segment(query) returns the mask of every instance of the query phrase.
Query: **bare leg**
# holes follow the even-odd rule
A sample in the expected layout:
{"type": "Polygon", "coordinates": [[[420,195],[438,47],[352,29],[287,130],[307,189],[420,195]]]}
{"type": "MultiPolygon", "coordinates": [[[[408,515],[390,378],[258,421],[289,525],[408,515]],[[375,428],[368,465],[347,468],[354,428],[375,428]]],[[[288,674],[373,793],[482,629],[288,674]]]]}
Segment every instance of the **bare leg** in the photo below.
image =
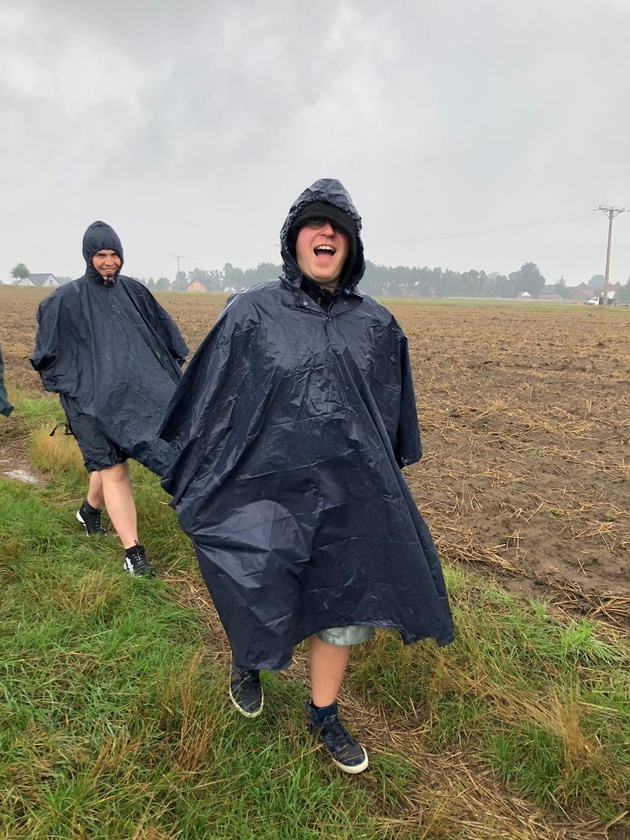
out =
{"type": "Polygon", "coordinates": [[[121,463],[100,471],[105,505],[110,519],[125,549],[132,547],[137,542],[137,521],[135,504],[132,496],[128,463],[121,463]]]}
{"type": "Polygon", "coordinates": [[[100,472],[96,471],[89,474],[89,485],[86,500],[91,507],[99,509],[103,507],[104,503],[103,486],[100,472]]]}
{"type": "Polygon", "coordinates": [[[314,635],[309,638],[309,660],[310,664],[312,700],[315,706],[324,707],[332,704],[336,699],[347,665],[350,653],[350,646],[343,646],[331,645],[322,641],[314,635]]]}

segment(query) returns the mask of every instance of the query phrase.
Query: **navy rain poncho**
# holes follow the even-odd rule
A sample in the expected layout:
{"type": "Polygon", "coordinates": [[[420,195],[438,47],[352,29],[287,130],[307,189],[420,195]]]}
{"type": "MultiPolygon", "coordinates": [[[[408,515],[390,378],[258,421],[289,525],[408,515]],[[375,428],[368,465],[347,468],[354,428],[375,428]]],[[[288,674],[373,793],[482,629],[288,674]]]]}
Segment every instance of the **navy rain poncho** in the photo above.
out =
{"type": "Polygon", "coordinates": [[[138,461],[155,473],[162,476],[173,460],[174,452],[157,434],[165,410],[181,376],[181,365],[189,351],[174,322],[145,286],[137,280],[117,274],[111,282],[105,282],[92,265],[92,256],[101,249],[111,249],[123,259],[122,245],[115,231],[107,224],[97,221],[88,228],[83,239],[83,254],[87,268],[84,276],[59,288],[41,302],[37,315],[39,328],[31,363],[40,374],[45,389],[59,394],[71,428],[77,439],[88,471],[104,469],[121,460],[111,454],[116,450],[138,461]]]}
{"type": "Polygon", "coordinates": [[[1,348],[0,349],[0,414],[7,416],[9,416],[13,410],[13,405],[9,402],[4,383],[4,366],[1,348]]]}
{"type": "Polygon", "coordinates": [[[170,405],[161,434],[181,454],[163,482],[183,528],[193,541],[200,566],[239,666],[257,669],[279,669],[289,664],[294,646],[310,635],[328,628],[361,625],[398,629],[405,644],[433,636],[441,646],[453,640],[453,628],[439,559],[431,537],[412,499],[399,467],[418,461],[421,454],[407,343],[393,316],[375,300],[355,289],[365,270],[360,217],[341,183],[324,178],[304,192],[292,207],[280,234],[284,271],[280,280],[268,281],[234,295],[190,363],[170,405]],[[310,201],[330,203],[353,218],[357,239],[345,277],[345,289],[327,313],[301,289],[302,276],[288,242],[291,223],[310,201]]]}

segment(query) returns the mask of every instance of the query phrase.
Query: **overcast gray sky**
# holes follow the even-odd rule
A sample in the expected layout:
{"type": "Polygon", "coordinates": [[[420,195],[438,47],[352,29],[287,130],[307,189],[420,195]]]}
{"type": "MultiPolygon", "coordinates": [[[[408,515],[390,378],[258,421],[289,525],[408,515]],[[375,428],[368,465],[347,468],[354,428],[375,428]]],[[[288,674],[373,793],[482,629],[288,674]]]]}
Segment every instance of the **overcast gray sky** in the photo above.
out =
{"type": "MultiPolygon", "coordinates": [[[[180,253],[182,270],[221,268],[227,261],[244,269],[264,261],[279,262],[279,229],[294,198],[318,177],[337,177],[346,185],[363,217],[366,257],[376,263],[512,272],[529,260],[536,263],[549,283],[563,275],[571,286],[604,271],[608,222],[598,205],[630,206],[630,0],[348,0],[313,4],[298,0],[98,0],[0,0],[0,279],[9,283],[12,266],[23,261],[31,271],[77,276],[83,273],[81,242],[85,227],[100,218],[116,228],[125,246],[125,273],[140,277],[174,276],[180,253]]],[[[625,282],[630,275],[630,211],[615,219],[610,280],[625,282]]]]}

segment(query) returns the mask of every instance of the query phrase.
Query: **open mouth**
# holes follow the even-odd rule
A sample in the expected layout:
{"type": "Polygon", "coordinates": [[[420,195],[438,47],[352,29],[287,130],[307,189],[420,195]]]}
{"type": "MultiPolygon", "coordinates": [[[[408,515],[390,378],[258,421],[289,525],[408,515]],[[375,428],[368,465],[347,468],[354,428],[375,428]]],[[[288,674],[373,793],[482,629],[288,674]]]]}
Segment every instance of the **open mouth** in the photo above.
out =
{"type": "Polygon", "coordinates": [[[328,245],[315,246],[314,251],[315,255],[319,257],[332,257],[336,252],[332,246],[328,245]]]}

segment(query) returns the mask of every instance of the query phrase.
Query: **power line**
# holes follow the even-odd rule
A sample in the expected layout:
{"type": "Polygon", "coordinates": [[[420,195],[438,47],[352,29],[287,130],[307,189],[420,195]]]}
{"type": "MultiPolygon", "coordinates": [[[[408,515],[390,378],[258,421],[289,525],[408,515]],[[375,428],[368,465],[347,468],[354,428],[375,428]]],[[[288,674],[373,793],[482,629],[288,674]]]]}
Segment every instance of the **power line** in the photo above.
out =
{"type": "Polygon", "coordinates": [[[433,235],[433,236],[414,237],[413,239],[395,240],[389,240],[385,242],[374,243],[376,244],[401,244],[407,242],[419,242],[443,240],[470,236],[490,234],[528,229],[554,224],[570,222],[585,218],[593,212],[589,210],[524,222],[517,222],[485,228],[480,228],[454,233],[433,235]]]}

